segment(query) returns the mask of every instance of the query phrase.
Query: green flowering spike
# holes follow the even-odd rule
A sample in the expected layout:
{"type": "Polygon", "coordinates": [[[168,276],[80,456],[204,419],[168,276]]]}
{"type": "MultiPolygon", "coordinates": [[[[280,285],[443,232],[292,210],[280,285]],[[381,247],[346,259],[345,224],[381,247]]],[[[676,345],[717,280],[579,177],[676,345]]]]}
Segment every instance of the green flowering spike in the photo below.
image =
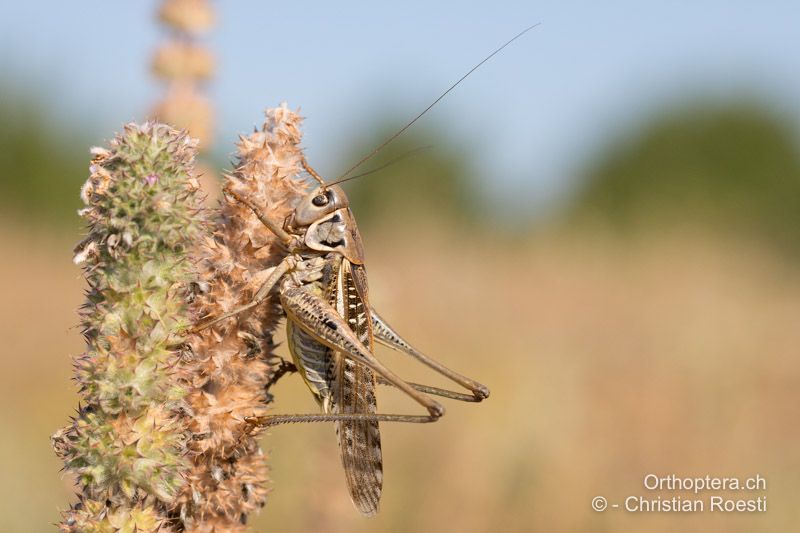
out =
{"type": "Polygon", "coordinates": [[[86,533],[121,533],[166,532],[173,531],[169,527],[166,520],[151,506],[139,505],[109,509],[104,502],[83,499],[64,515],[64,519],[60,526],[62,530],[86,533]]]}
{"type": "Polygon", "coordinates": [[[75,361],[75,376],[80,388],[82,406],[71,424],[53,435],[53,445],[68,470],[78,478],[80,501],[65,513],[61,528],[66,531],[168,531],[167,515],[184,484],[186,429],[179,414],[185,407],[182,390],[175,375],[175,347],[183,344],[182,332],[189,323],[185,292],[193,274],[187,257],[200,231],[200,192],[192,173],[197,144],[186,135],[162,124],[148,123],[141,126],[129,124],[111,143],[110,149],[92,149],[91,175],[81,191],[86,206],[80,213],[89,223],[89,235],[76,249],[75,262],[83,266],[89,289],[81,317],[88,350],[75,361]]]}

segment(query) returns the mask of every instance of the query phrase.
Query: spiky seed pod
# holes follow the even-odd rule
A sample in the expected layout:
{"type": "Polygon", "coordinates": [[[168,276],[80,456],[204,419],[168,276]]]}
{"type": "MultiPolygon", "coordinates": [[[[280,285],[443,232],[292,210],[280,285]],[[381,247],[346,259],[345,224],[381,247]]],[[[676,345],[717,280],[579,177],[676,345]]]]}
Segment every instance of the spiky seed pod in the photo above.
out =
{"type": "MultiPolygon", "coordinates": [[[[179,499],[179,515],[188,531],[226,532],[243,530],[248,515],[265,504],[267,492],[267,460],[243,419],[266,414],[269,400],[264,387],[275,370],[273,333],[282,314],[276,301],[271,301],[193,335],[189,341],[193,358],[185,358],[181,367],[189,393],[187,398],[192,415],[187,421],[192,435],[189,445],[193,465],[187,475],[187,484],[179,499]]],[[[221,204],[213,235],[200,244],[195,261],[200,281],[193,305],[196,317],[218,316],[250,300],[270,271],[286,254],[272,233],[257,219],[249,208],[226,197],[221,204]]],[[[262,208],[266,215],[281,222],[307,187],[301,179],[300,117],[284,105],[267,111],[263,129],[239,140],[236,169],[226,179],[226,185],[262,208]]]]}
{"type": "Polygon", "coordinates": [[[65,468],[76,476],[80,490],[79,502],[63,515],[62,531],[167,531],[168,513],[184,484],[186,427],[179,413],[185,409],[184,392],[173,372],[176,362],[175,348],[183,343],[188,320],[186,298],[188,283],[194,278],[187,254],[200,235],[198,183],[192,174],[197,142],[163,124],[147,123],[141,126],[130,124],[112,141],[109,149],[94,148],[89,178],[80,193],[87,206],[80,212],[89,225],[89,235],[76,249],[75,261],[83,266],[88,286],[86,302],[80,315],[88,350],[74,361],[82,406],[71,424],[52,437],[55,452],[64,460],[65,468]]]}
{"type": "Polygon", "coordinates": [[[204,80],[209,78],[213,75],[215,67],[214,58],[207,48],[197,44],[182,42],[169,42],[159,47],[154,55],[152,68],[155,75],[165,80],[204,80]]]}
{"type": "Polygon", "coordinates": [[[170,26],[176,30],[192,35],[197,35],[208,31],[215,24],[215,14],[208,0],[165,0],[162,5],[159,12],[159,17],[161,21],[170,26]]]}

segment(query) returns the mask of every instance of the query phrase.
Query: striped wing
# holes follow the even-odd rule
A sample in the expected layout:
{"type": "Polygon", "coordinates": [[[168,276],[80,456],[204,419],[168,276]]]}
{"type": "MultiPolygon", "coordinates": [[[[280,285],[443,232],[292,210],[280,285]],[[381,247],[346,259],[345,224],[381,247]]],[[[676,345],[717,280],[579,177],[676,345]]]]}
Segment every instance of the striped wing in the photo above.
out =
{"type": "MultiPolygon", "coordinates": [[[[359,511],[367,517],[377,514],[382,488],[382,455],[378,421],[336,421],[336,428],[342,462],[352,500],[359,511]]],[[[334,365],[331,408],[333,413],[375,413],[377,409],[375,393],[376,380],[372,370],[348,357],[344,353],[336,351],[333,355],[334,365]]],[[[372,351],[374,346],[367,293],[366,277],[363,267],[343,259],[339,270],[334,305],[362,343],[372,351]]]]}

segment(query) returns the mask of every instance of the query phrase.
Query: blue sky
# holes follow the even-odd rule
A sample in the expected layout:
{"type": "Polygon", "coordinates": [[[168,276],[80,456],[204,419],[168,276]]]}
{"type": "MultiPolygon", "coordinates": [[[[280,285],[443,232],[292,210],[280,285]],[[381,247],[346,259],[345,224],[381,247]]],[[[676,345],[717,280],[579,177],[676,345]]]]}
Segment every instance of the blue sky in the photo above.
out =
{"type": "MultiPolygon", "coordinates": [[[[534,206],[558,196],[575,172],[599,146],[637,124],[655,110],[686,95],[698,93],[713,97],[743,94],[757,98],[784,112],[800,117],[800,3],[786,1],[540,2],[276,2],[242,0],[216,3],[221,23],[208,39],[219,60],[220,70],[209,88],[218,112],[217,146],[228,152],[234,135],[259,123],[262,108],[286,100],[306,115],[306,147],[316,167],[331,176],[347,165],[348,143],[369,129],[372,115],[413,116],[483,56],[524,27],[537,21],[543,24],[486,65],[432,111],[426,121],[475,153],[482,181],[495,196],[534,206]]],[[[80,0],[73,2],[3,2],[0,6],[0,65],[50,100],[55,120],[85,122],[100,142],[127,120],[141,120],[162,89],[147,73],[151,52],[166,34],[154,21],[156,0],[80,0]]]]}

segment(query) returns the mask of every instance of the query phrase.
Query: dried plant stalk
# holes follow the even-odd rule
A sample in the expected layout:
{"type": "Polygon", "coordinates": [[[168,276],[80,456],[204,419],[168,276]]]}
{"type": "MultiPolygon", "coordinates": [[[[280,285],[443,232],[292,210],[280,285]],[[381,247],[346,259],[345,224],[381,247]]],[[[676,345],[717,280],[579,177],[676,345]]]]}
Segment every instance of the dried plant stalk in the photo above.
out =
{"type": "MultiPolygon", "coordinates": [[[[192,355],[182,361],[181,370],[186,388],[190,390],[187,401],[191,408],[186,419],[191,435],[188,447],[192,465],[187,475],[187,484],[179,498],[178,516],[188,531],[217,532],[242,531],[249,514],[265,505],[268,481],[266,459],[254,435],[249,434],[244,417],[265,415],[271,399],[264,387],[276,371],[273,333],[282,314],[276,301],[271,299],[267,303],[191,336],[189,340],[192,355]]],[[[206,237],[197,250],[198,290],[192,305],[196,320],[206,316],[218,316],[248,301],[285,253],[281,245],[247,207],[226,197],[221,203],[213,236],[206,237]]],[[[307,186],[300,179],[301,147],[300,117],[284,105],[266,111],[266,120],[261,130],[239,140],[236,169],[226,179],[226,185],[259,206],[274,220],[282,222],[307,186]]]]}
{"type": "Polygon", "coordinates": [[[60,529],[73,532],[172,531],[167,513],[184,485],[183,473],[189,465],[184,457],[185,429],[182,415],[184,393],[174,376],[175,348],[183,343],[187,321],[186,289],[193,276],[187,254],[201,231],[198,223],[199,191],[193,170],[197,142],[163,124],[150,123],[140,126],[129,124],[107,149],[94,148],[91,175],[81,191],[87,207],[80,212],[89,224],[89,235],[76,250],[75,262],[83,265],[89,288],[80,318],[88,350],[75,360],[75,378],[79,385],[82,405],[72,423],[52,437],[55,450],[64,461],[65,469],[75,474],[80,489],[79,502],[64,514],[60,529]]]}
{"type": "Polygon", "coordinates": [[[203,80],[211,77],[215,69],[214,59],[206,47],[197,44],[185,42],[171,42],[163,45],[156,51],[152,67],[155,75],[166,80],[203,80]]]}
{"type": "Polygon", "coordinates": [[[152,115],[158,119],[182,128],[187,128],[193,137],[200,138],[202,150],[206,151],[210,145],[213,129],[213,108],[211,103],[203,93],[202,83],[213,76],[216,68],[214,58],[210,51],[201,41],[201,37],[209,31],[215,22],[215,14],[209,0],[163,0],[159,10],[159,18],[170,30],[169,39],[156,50],[153,58],[152,69],[155,75],[167,83],[167,90],[165,95],[152,111],[152,115]]]}
{"type": "Polygon", "coordinates": [[[159,11],[159,16],[160,20],[174,29],[183,33],[194,36],[207,32],[215,23],[215,14],[208,0],[164,0],[159,11]]]}

